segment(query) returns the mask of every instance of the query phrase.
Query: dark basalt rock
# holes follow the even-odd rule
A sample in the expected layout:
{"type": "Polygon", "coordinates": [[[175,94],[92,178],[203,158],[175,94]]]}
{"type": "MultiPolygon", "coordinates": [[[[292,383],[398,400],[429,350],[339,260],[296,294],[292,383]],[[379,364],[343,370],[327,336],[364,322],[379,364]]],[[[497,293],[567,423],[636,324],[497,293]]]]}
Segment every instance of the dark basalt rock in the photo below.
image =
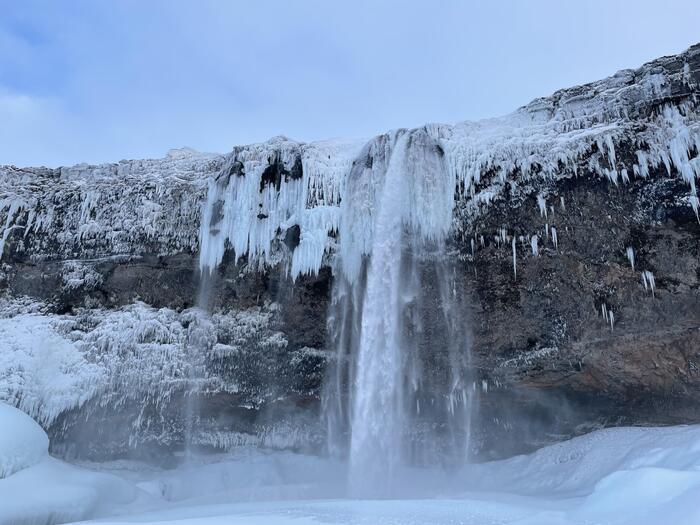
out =
{"type": "Polygon", "coordinates": [[[284,240],[284,244],[292,251],[298,246],[300,241],[301,230],[300,225],[296,224],[287,229],[285,233],[284,240]]]}
{"type": "Polygon", "coordinates": [[[297,180],[303,176],[303,169],[302,165],[301,154],[297,153],[292,167],[288,170],[281,159],[277,154],[268,160],[268,165],[263,172],[260,182],[260,192],[262,192],[267,185],[273,186],[279,192],[282,181],[297,180]]]}

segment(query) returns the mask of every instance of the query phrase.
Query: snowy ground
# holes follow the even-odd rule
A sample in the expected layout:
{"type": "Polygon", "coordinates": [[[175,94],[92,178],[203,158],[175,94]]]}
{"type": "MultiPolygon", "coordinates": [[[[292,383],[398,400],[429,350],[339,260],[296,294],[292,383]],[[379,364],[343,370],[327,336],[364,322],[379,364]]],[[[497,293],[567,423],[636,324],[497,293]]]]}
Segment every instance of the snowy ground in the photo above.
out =
{"type": "Polygon", "coordinates": [[[243,448],[233,454],[195,458],[175,470],[163,470],[132,462],[123,461],[99,464],[68,465],[47,455],[45,434],[25,414],[0,403],[0,512],[0,525],[61,523],[94,518],[92,523],[219,524],[441,524],[534,524],[678,524],[697,525],[700,521],[700,426],[657,428],[623,428],[603,430],[539,450],[534,454],[478,465],[448,474],[421,470],[406,473],[406,483],[397,489],[396,500],[356,500],[344,498],[345,465],[316,457],[243,448]]]}

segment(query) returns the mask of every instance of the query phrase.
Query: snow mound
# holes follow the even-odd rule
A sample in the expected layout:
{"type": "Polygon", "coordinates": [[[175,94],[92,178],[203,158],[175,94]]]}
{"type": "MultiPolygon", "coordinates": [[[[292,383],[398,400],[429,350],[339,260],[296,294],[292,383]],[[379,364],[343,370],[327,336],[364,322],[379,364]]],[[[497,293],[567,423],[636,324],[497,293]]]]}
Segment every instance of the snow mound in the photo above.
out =
{"type": "Polygon", "coordinates": [[[28,416],[19,410],[0,401],[0,479],[5,478],[21,470],[36,464],[47,456],[49,440],[46,434],[40,426],[28,416]]]}
{"type": "Polygon", "coordinates": [[[137,493],[136,489],[129,483],[117,477],[74,467],[53,458],[47,457],[44,460],[5,479],[0,479],[0,525],[40,525],[73,522],[112,513],[114,508],[133,501],[137,493]]]}
{"type": "Polygon", "coordinates": [[[700,480],[700,425],[653,428],[632,427],[604,429],[543,448],[531,454],[514,457],[506,460],[469,467],[470,485],[496,490],[504,490],[525,495],[555,493],[566,496],[588,495],[598,490],[608,477],[620,472],[659,468],[695,472],[700,480]]]}

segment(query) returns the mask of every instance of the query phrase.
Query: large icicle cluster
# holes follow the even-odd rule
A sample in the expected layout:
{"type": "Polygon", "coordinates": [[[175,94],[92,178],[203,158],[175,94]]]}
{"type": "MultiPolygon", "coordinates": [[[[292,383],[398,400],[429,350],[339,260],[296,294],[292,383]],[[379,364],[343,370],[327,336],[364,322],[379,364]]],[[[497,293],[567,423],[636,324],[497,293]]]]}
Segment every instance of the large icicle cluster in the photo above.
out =
{"type": "Polygon", "coordinates": [[[345,179],[360,143],[335,141],[322,142],[305,145],[279,136],[267,142],[235,149],[227,158],[224,168],[218,176],[210,180],[201,226],[200,269],[208,272],[220,263],[227,248],[231,248],[237,258],[248,256],[249,262],[256,266],[272,263],[280,252],[274,244],[281,234],[296,228],[299,233],[291,260],[291,272],[293,276],[318,271],[327,245],[329,234],[338,230],[340,201],[345,179]]]}

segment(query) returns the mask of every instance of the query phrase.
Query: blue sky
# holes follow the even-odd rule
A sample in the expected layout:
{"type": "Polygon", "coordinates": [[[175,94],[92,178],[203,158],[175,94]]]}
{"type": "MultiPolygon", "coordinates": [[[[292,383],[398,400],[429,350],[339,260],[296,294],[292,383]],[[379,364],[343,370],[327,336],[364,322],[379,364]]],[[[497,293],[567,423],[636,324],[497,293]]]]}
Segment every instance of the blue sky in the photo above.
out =
{"type": "Polygon", "coordinates": [[[233,145],[261,141],[280,133],[303,141],[334,137],[369,137],[390,128],[416,126],[428,122],[450,122],[501,115],[559,88],[594,80],[662,55],[680,52],[700,39],[700,15],[696,1],[592,0],[394,1],[207,1],[150,0],[76,1],[0,0],[0,164],[57,166],[66,164],[161,156],[171,147],[189,146],[204,151],[228,151],[233,145]]]}

